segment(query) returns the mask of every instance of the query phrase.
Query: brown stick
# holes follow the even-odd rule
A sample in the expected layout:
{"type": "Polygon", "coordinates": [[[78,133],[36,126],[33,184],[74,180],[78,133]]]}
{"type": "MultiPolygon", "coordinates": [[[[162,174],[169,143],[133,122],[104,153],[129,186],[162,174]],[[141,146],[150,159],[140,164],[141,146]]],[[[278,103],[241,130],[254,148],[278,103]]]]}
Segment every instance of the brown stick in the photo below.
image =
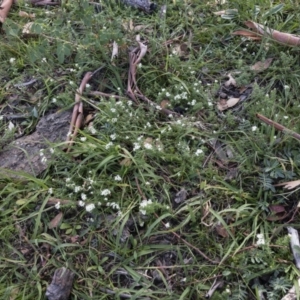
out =
{"type": "Polygon", "coordinates": [[[81,97],[86,85],[92,76],[94,74],[91,72],[87,72],[82,80],[82,81],[79,88],[76,93],[75,98],[75,105],[74,107],[68,135],[67,140],[66,140],[68,145],[67,152],[69,152],[72,144],[75,138],[82,123],[83,117],[83,105],[81,101],[81,97]]]}
{"type": "Polygon", "coordinates": [[[1,3],[0,18],[0,22],[4,22],[8,14],[13,3],[13,0],[4,0],[2,4],[1,3]]]}
{"type": "MultiPolygon", "coordinates": [[[[127,91],[127,95],[137,104],[139,104],[138,99],[138,98],[142,100],[148,104],[150,106],[155,107],[158,105],[152,101],[144,95],[143,94],[139,89],[137,85],[136,75],[137,71],[137,66],[138,64],[145,55],[147,51],[146,47],[143,43],[139,42],[139,47],[137,47],[130,51],[129,56],[129,63],[130,63],[128,75],[127,91]]],[[[173,111],[168,109],[163,108],[159,111],[167,115],[174,115],[174,116],[178,115],[177,113],[173,111]]]]}
{"type": "Polygon", "coordinates": [[[267,124],[272,126],[276,129],[286,134],[290,135],[299,140],[300,140],[300,134],[297,133],[291,130],[276,122],[269,119],[262,115],[257,113],[256,116],[261,120],[267,124]]]}

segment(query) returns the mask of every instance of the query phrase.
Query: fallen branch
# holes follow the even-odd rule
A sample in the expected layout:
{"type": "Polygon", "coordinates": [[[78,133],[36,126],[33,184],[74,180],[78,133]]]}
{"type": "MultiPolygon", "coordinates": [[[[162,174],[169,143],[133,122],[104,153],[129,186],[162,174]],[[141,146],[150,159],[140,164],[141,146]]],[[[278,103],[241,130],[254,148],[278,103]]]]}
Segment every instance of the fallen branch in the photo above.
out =
{"type": "MultiPolygon", "coordinates": [[[[8,14],[11,8],[12,4],[16,4],[20,1],[18,0],[4,0],[0,7],[0,23],[3,23],[7,17],[8,14]]],[[[54,2],[51,0],[28,0],[30,1],[25,1],[30,3],[33,5],[39,6],[54,5],[58,5],[61,3],[59,2],[54,2]]]]}
{"type": "Polygon", "coordinates": [[[276,122],[269,119],[262,115],[257,113],[256,116],[265,123],[272,126],[276,129],[286,134],[290,135],[299,140],[300,140],[300,134],[297,133],[291,130],[290,130],[282,125],[276,122]]]}
{"type": "MultiPolygon", "coordinates": [[[[290,236],[290,243],[293,254],[297,268],[300,269],[300,256],[299,249],[300,245],[298,231],[292,227],[287,227],[288,232],[290,236]]],[[[289,291],[281,300],[294,300],[298,299],[296,289],[294,285],[289,291]]],[[[298,282],[297,283],[299,287],[300,285],[300,278],[298,278],[298,282]]]]}
{"type": "Polygon", "coordinates": [[[140,43],[139,36],[137,36],[137,40],[138,44],[140,45],[129,52],[129,65],[130,63],[128,75],[127,94],[138,106],[139,102],[138,99],[140,99],[147,103],[148,105],[153,107],[155,108],[158,106],[160,111],[167,115],[172,115],[177,116],[179,115],[175,112],[171,110],[164,108],[162,108],[144,95],[143,94],[140,90],[137,85],[136,75],[137,71],[137,67],[140,62],[145,55],[147,51],[147,46],[141,42],[140,43]]]}
{"type": "Polygon", "coordinates": [[[13,0],[4,0],[0,7],[0,22],[4,22],[13,3],[13,0]]]}
{"type": "Polygon", "coordinates": [[[297,36],[289,33],[281,32],[260,24],[252,21],[247,21],[243,23],[249,28],[253,30],[254,31],[239,30],[232,33],[235,35],[241,35],[249,38],[254,40],[257,39],[261,39],[262,36],[266,36],[271,38],[277,42],[283,44],[283,45],[294,46],[299,46],[300,44],[300,36],[297,36]]]}

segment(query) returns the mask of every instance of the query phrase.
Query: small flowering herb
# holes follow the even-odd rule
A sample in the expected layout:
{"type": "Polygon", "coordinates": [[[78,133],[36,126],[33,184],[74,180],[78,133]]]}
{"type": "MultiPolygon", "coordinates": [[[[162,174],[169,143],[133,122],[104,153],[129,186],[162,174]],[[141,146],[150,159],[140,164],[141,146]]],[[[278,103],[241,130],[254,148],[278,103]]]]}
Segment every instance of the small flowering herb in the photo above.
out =
{"type": "Polygon", "coordinates": [[[122,179],[120,175],[116,175],[114,178],[115,181],[121,181],[122,179]]]}
{"type": "Polygon", "coordinates": [[[91,212],[95,207],[95,206],[92,202],[91,204],[87,204],[85,207],[85,208],[87,212],[91,212]]]}
{"type": "Polygon", "coordinates": [[[109,189],[105,189],[101,191],[101,195],[103,196],[106,196],[111,195],[111,191],[109,189]]]}

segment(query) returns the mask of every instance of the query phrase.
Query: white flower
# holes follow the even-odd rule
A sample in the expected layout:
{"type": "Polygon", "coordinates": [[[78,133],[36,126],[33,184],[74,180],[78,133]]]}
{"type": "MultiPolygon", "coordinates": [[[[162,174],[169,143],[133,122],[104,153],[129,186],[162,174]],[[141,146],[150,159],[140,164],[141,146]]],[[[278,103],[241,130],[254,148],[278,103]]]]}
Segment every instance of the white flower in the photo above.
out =
{"type": "Polygon", "coordinates": [[[252,131],[256,131],[257,130],[257,126],[252,126],[252,131]]]}
{"type": "Polygon", "coordinates": [[[151,149],[154,147],[149,143],[145,142],[144,145],[145,148],[147,149],[151,149]]]}
{"type": "Polygon", "coordinates": [[[117,123],[118,119],[116,118],[112,118],[111,121],[113,123],[117,123]]]}
{"type": "MultiPolygon", "coordinates": [[[[86,88],[88,89],[92,86],[90,84],[86,84],[86,88]]],[[[75,71],[75,70],[74,69],[74,71],[75,71]]]]}
{"type": "Polygon", "coordinates": [[[140,213],[144,215],[146,215],[146,210],[140,210],[140,213]]]}
{"type": "Polygon", "coordinates": [[[69,182],[71,181],[71,178],[65,178],[67,179],[64,181],[69,182]]]}
{"type": "Polygon", "coordinates": [[[4,117],[1,115],[0,116],[0,121],[2,121],[4,117]]]}
{"type": "Polygon", "coordinates": [[[143,208],[151,204],[152,204],[152,200],[151,199],[147,200],[144,199],[140,204],[140,207],[143,208]]]}
{"type": "Polygon", "coordinates": [[[52,103],[56,103],[57,101],[56,97],[55,99],[54,97],[52,100],[52,103]]]}
{"type": "Polygon", "coordinates": [[[48,192],[51,196],[53,193],[53,188],[49,188],[48,191],[48,192]]]}
{"type": "Polygon", "coordinates": [[[170,228],[170,223],[168,222],[164,224],[166,225],[165,226],[167,229],[170,228]]]}
{"type": "Polygon", "coordinates": [[[84,142],[88,139],[86,137],[82,137],[79,139],[83,142],[84,142]]]}
{"type": "Polygon", "coordinates": [[[285,84],[284,89],[289,89],[289,87],[290,86],[286,85],[285,84]]]}
{"type": "Polygon", "coordinates": [[[41,62],[44,63],[48,62],[46,61],[48,60],[44,57],[45,58],[42,58],[41,62]]]}
{"type": "Polygon", "coordinates": [[[81,198],[84,202],[87,198],[86,194],[82,193],[81,194],[81,198]]]}
{"type": "Polygon", "coordinates": [[[104,148],[108,149],[114,145],[112,144],[114,143],[110,142],[104,146],[106,147],[104,148]]]}
{"type": "Polygon", "coordinates": [[[52,148],[49,149],[50,153],[54,154],[52,153],[54,153],[54,149],[52,148]]]}
{"type": "Polygon", "coordinates": [[[192,107],[193,106],[196,104],[196,100],[194,98],[191,103],[192,107]]]}
{"type": "Polygon", "coordinates": [[[132,106],[133,102],[130,100],[127,102],[128,106],[132,106]]]}
{"type": "Polygon", "coordinates": [[[105,190],[101,191],[101,195],[104,196],[106,196],[111,194],[111,191],[108,189],[103,189],[105,190]]]}
{"type": "Polygon", "coordinates": [[[142,63],[139,63],[138,66],[138,68],[142,68],[142,63]]]}
{"type": "Polygon", "coordinates": [[[140,149],[141,145],[138,143],[134,143],[134,146],[133,151],[137,151],[136,150],[140,149]]]}
{"type": "Polygon", "coordinates": [[[56,203],[55,206],[55,207],[57,210],[60,209],[60,201],[56,203]]]}
{"type": "Polygon", "coordinates": [[[171,95],[168,91],[166,94],[167,97],[170,97],[171,95]]]}
{"type": "Polygon", "coordinates": [[[87,205],[86,204],[86,208],[85,206],[87,212],[91,212],[95,207],[96,206],[92,203],[87,205]]]}
{"type": "Polygon", "coordinates": [[[80,191],[81,190],[81,186],[76,186],[75,185],[74,190],[75,193],[80,191]]]}
{"type": "Polygon", "coordinates": [[[120,175],[116,175],[114,178],[115,181],[121,181],[122,179],[120,175]]]}
{"type": "Polygon", "coordinates": [[[114,209],[115,209],[119,210],[120,208],[118,204],[114,202],[113,202],[109,204],[111,205],[110,206],[114,209]]]}
{"type": "Polygon", "coordinates": [[[15,125],[14,127],[14,124],[10,121],[8,125],[8,130],[10,130],[10,131],[14,129],[15,125]]]}
{"type": "Polygon", "coordinates": [[[43,163],[46,163],[47,161],[47,159],[44,155],[41,159],[42,164],[43,163]]]}
{"type": "Polygon", "coordinates": [[[257,234],[257,239],[258,239],[256,244],[259,245],[264,245],[265,243],[264,235],[262,234],[257,234]]]}
{"type": "Polygon", "coordinates": [[[78,205],[82,207],[86,205],[85,204],[84,202],[80,200],[79,202],[78,200],[78,205]]]}
{"type": "Polygon", "coordinates": [[[70,86],[71,85],[74,85],[74,81],[69,81],[70,86]]]}
{"type": "Polygon", "coordinates": [[[92,134],[96,134],[97,131],[96,130],[93,126],[89,126],[88,129],[91,133],[92,134]]]}
{"type": "Polygon", "coordinates": [[[284,119],[288,119],[288,116],[283,116],[284,119]]]}
{"type": "Polygon", "coordinates": [[[117,135],[115,134],[111,134],[110,137],[112,140],[115,140],[117,135]]]}
{"type": "Polygon", "coordinates": [[[115,113],[116,111],[116,109],[114,108],[109,109],[111,110],[111,112],[115,113]]]}
{"type": "Polygon", "coordinates": [[[16,61],[16,58],[12,58],[14,57],[10,58],[9,62],[12,64],[16,61]]]}
{"type": "Polygon", "coordinates": [[[203,150],[201,149],[197,149],[195,153],[196,156],[198,156],[202,154],[203,152],[203,150]]]}

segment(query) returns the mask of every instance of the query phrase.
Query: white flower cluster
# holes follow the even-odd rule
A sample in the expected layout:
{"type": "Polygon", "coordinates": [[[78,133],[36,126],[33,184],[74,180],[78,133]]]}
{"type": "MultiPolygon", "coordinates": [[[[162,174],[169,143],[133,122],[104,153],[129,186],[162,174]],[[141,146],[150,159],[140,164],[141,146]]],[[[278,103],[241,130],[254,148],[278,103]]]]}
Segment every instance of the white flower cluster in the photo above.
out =
{"type": "Polygon", "coordinates": [[[41,161],[43,164],[46,164],[47,160],[47,158],[44,153],[44,149],[40,149],[40,153],[41,161]]]}
{"type": "Polygon", "coordinates": [[[146,210],[145,208],[153,203],[151,199],[147,200],[143,200],[140,204],[140,206],[139,210],[141,214],[146,215],[146,210]]]}
{"type": "Polygon", "coordinates": [[[197,149],[195,153],[196,156],[201,156],[199,155],[203,154],[203,150],[201,149],[197,149]]]}
{"type": "Polygon", "coordinates": [[[257,234],[257,239],[258,239],[256,243],[258,245],[264,245],[265,243],[265,241],[264,234],[257,234]]]}

